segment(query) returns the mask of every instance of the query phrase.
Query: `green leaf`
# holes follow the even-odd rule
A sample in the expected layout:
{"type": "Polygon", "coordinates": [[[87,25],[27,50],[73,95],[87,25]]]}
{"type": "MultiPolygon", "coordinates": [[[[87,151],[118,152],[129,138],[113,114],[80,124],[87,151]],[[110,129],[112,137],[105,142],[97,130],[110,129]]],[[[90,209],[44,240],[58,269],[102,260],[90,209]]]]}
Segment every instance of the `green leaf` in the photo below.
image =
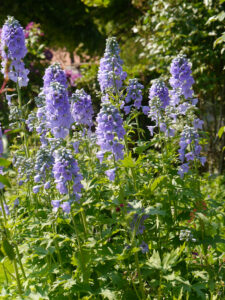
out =
{"type": "Polygon", "coordinates": [[[102,289],[101,291],[101,295],[105,298],[110,300],[114,300],[117,299],[115,292],[112,291],[108,289],[102,289]]]}
{"type": "Polygon", "coordinates": [[[122,166],[129,168],[134,168],[136,165],[135,161],[130,157],[126,157],[122,162],[122,166]]]}
{"type": "Polygon", "coordinates": [[[15,254],[13,246],[9,243],[7,239],[3,239],[2,243],[2,247],[4,252],[8,257],[10,260],[14,260],[15,258],[15,254]]]}
{"type": "Polygon", "coordinates": [[[151,268],[156,269],[161,269],[161,260],[159,254],[159,252],[154,250],[153,253],[153,254],[150,258],[146,264],[148,266],[151,268]]]}
{"type": "Polygon", "coordinates": [[[167,253],[164,255],[162,263],[163,267],[164,270],[168,270],[169,269],[177,263],[179,257],[178,252],[179,254],[179,248],[175,250],[174,250],[169,253],[167,253]]]}
{"type": "Polygon", "coordinates": [[[11,187],[11,185],[8,179],[4,176],[0,174],[0,182],[9,187],[11,187]]]}
{"type": "Polygon", "coordinates": [[[155,179],[151,185],[151,191],[153,192],[157,187],[158,186],[162,183],[166,176],[162,175],[164,176],[159,176],[159,177],[155,179]]]}
{"type": "Polygon", "coordinates": [[[4,167],[8,167],[11,163],[12,162],[1,157],[0,158],[0,166],[4,167]]]}
{"type": "Polygon", "coordinates": [[[218,135],[220,139],[225,131],[225,126],[221,127],[220,130],[219,128],[218,135]]]}

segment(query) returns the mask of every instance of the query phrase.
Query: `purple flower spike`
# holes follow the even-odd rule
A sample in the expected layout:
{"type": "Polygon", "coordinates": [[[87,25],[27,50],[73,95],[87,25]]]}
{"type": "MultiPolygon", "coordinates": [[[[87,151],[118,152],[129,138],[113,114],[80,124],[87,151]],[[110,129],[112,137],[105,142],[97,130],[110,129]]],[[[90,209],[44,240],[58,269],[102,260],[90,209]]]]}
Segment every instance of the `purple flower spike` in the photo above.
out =
{"type": "Polygon", "coordinates": [[[65,148],[59,148],[54,152],[54,156],[55,160],[53,167],[53,174],[55,179],[56,187],[62,195],[63,194],[67,194],[68,192],[68,183],[66,182],[72,181],[73,185],[73,190],[74,194],[80,193],[83,186],[81,183],[82,178],[83,178],[81,174],[79,172],[80,170],[76,161],[73,157],[71,151],[65,148]]]}
{"type": "MultiPolygon", "coordinates": [[[[194,84],[194,80],[191,74],[192,73],[191,68],[191,66],[187,59],[185,55],[180,55],[174,59],[171,64],[170,71],[170,72],[172,76],[170,79],[170,84],[172,87],[174,91],[175,91],[179,90],[180,94],[184,96],[186,98],[184,99],[192,98],[193,94],[192,85],[194,84]]],[[[178,104],[178,103],[177,99],[174,104],[178,104]]],[[[174,98],[172,97],[173,102],[174,102],[174,98]]],[[[178,93],[176,93],[175,98],[177,94],[178,93]]]]}
{"type": "Polygon", "coordinates": [[[117,92],[122,86],[123,82],[123,80],[125,80],[127,76],[126,72],[123,72],[122,67],[123,62],[120,57],[119,52],[120,54],[120,50],[117,42],[115,37],[112,37],[107,39],[106,43],[106,47],[105,51],[104,56],[100,61],[100,65],[98,73],[98,79],[100,86],[102,92],[103,92],[111,88],[113,92],[117,92]]]}
{"type": "Polygon", "coordinates": [[[72,117],[70,111],[70,105],[69,103],[67,91],[65,87],[57,82],[52,82],[54,83],[51,83],[49,88],[46,89],[46,109],[47,127],[51,129],[52,134],[57,138],[64,138],[68,135],[69,131],[72,121],[72,117]]]}
{"type": "Polygon", "coordinates": [[[124,146],[120,143],[126,133],[123,127],[123,121],[119,113],[118,109],[109,103],[105,102],[106,103],[102,103],[102,107],[97,117],[97,126],[96,130],[97,140],[97,144],[101,147],[101,151],[97,154],[100,159],[100,163],[103,159],[103,153],[110,152],[115,156],[115,160],[123,159],[123,150],[124,146]]]}
{"type": "Polygon", "coordinates": [[[2,73],[6,79],[7,77],[11,80],[19,84],[20,87],[27,86],[28,82],[27,76],[30,71],[26,69],[22,60],[25,56],[27,52],[27,49],[25,45],[25,38],[23,29],[18,21],[12,17],[8,17],[8,18],[3,26],[1,33],[1,44],[2,68],[2,73]]]}

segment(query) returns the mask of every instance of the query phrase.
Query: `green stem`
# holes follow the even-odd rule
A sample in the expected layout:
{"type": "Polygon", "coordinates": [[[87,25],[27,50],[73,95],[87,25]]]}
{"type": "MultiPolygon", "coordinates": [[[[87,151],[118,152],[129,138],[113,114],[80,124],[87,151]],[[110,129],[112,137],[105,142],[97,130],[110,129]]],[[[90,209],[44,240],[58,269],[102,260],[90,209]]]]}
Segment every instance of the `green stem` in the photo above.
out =
{"type": "Polygon", "coordinates": [[[7,219],[4,206],[3,200],[3,196],[1,198],[0,196],[0,201],[2,212],[4,217],[4,221],[6,225],[7,219]]]}
{"type": "Polygon", "coordinates": [[[81,211],[82,221],[84,229],[85,235],[86,239],[87,237],[88,231],[87,227],[86,216],[84,211],[82,207],[81,211]]]}
{"type": "Polygon", "coordinates": [[[135,118],[137,127],[138,139],[139,140],[141,140],[140,133],[140,129],[139,124],[138,115],[136,115],[135,118]]]}
{"type": "MultiPolygon", "coordinates": [[[[23,138],[22,139],[22,135],[21,133],[21,138],[23,141],[24,150],[27,158],[29,157],[29,153],[28,142],[26,133],[26,129],[24,121],[21,121],[21,127],[24,134],[23,138]]],[[[18,97],[19,110],[20,109],[22,113],[22,119],[23,117],[22,104],[22,100],[20,88],[18,82],[17,83],[16,85],[18,97]]]]}
{"type": "Polygon", "coordinates": [[[19,252],[18,246],[15,244],[16,253],[17,255],[19,264],[24,278],[26,281],[26,276],[23,266],[21,259],[21,256],[19,252]]]}
{"type": "Polygon", "coordinates": [[[5,277],[7,285],[9,284],[7,283],[9,283],[7,274],[6,269],[4,263],[2,263],[2,265],[4,272],[5,277]]]}
{"type": "Polygon", "coordinates": [[[19,274],[16,260],[14,258],[13,262],[14,264],[14,268],[16,275],[16,279],[19,292],[19,293],[22,297],[22,290],[19,274]]]}
{"type": "Polygon", "coordinates": [[[135,262],[138,274],[139,282],[140,289],[141,291],[142,299],[146,299],[144,291],[144,288],[142,279],[139,263],[138,254],[139,253],[135,252],[135,262]]]}
{"type": "Polygon", "coordinates": [[[82,248],[79,236],[79,232],[78,232],[74,218],[71,212],[71,216],[74,228],[77,238],[78,246],[80,251],[81,259],[81,264],[83,275],[83,281],[87,283],[88,283],[88,277],[86,273],[85,262],[84,260],[82,248]]]}

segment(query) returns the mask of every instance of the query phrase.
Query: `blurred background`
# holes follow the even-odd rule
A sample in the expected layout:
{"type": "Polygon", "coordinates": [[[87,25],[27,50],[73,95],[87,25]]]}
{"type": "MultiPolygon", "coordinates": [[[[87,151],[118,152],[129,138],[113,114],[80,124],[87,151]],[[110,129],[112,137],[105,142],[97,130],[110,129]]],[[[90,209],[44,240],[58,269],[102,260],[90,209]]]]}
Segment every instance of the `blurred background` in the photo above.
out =
{"type": "MultiPolygon", "coordinates": [[[[194,91],[199,100],[199,117],[205,121],[204,127],[208,144],[206,153],[208,161],[207,171],[221,174],[225,168],[224,159],[225,134],[218,135],[219,129],[224,126],[225,112],[225,7],[225,0],[102,0],[69,0],[65,1],[55,0],[22,0],[7,0],[0,4],[0,27],[2,27],[8,15],[14,16],[25,29],[28,52],[25,62],[30,71],[30,82],[28,90],[24,91],[24,95],[30,103],[30,109],[34,108],[34,97],[39,93],[45,68],[52,62],[59,61],[65,70],[70,84],[68,91],[72,92],[77,88],[84,88],[92,97],[96,113],[100,107],[99,86],[97,80],[97,76],[99,61],[104,52],[105,40],[108,36],[116,36],[121,48],[121,56],[124,62],[124,69],[128,74],[128,79],[137,77],[145,87],[144,94],[144,103],[148,104],[148,90],[153,79],[160,77],[167,81],[170,75],[169,68],[172,59],[180,53],[186,54],[192,64],[193,76],[195,80],[194,91]]],[[[8,122],[8,108],[4,94],[0,94],[0,120],[6,130],[8,122]]],[[[143,125],[149,121],[144,118],[141,120],[143,125]]],[[[0,81],[4,81],[1,74],[0,81]]]]}

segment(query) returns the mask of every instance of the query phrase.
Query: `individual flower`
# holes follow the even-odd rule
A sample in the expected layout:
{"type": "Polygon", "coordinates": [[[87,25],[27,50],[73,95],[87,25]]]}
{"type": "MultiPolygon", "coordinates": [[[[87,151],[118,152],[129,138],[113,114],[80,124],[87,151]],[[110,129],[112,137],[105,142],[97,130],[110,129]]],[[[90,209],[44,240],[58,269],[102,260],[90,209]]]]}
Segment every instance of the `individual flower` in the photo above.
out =
{"type": "Polygon", "coordinates": [[[75,195],[78,200],[80,198],[79,193],[80,193],[83,186],[81,183],[82,178],[83,178],[81,174],[79,173],[80,171],[79,167],[70,150],[62,147],[54,151],[54,157],[55,159],[53,167],[53,173],[56,185],[56,187],[61,194],[68,194],[69,192],[69,183],[71,182],[72,186],[72,190],[74,195],[75,195]]]}
{"type": "Polygon", "coordinates": [[[125,131],[123,127],[123,121],[119,113],[118,109],[109,103],[104,102],[106,103],[102,103],[102,107],[97,117],[97,128],[96,126],[97,143],[102,150],[97,153],[97,157],[102,161],[104,157],[104,153],[109,152],[114,156],[115,160],[123,159],[123,151],[124,147],[122,143],[121,143],[123,138],[125,134],[125,131]]]}
{"type": "Polygon", "coordinates": [[[67,90],[66,90],[65,86],[64,86],[58,82],[52,82],[49,87],[45,90],[46,100],[46,117],[47,121],[46,123],[47,127],[51,129],[52,134],[57,138],[64,138],[68,135],[69,131],[72,121],[72,117],[70,111],[70,106],[68,98],[67,90]]]}
{"type": "Polygon", "coordinates": [[[60,207],[62,208],[63,212],[69,214],[71,210],[71,207],[70,202],[66,201],[68,202],[63,202],[60,207]]]}
{"type": "Polygon", "coordinates": [[[76,90],[72,95],[70,99],[71,105],[71,114],[73,118],[74,121],[79,125],[86,125],[89,129],[93,124],[93,118],[94,110],[93,112],[91,97],[82,89],[80,90],[76,90]]]}
{"type": "Polygon", "coordinates": [[[61,201],[59,200],[52,200],[51,203],[53,207],[53,212],[57,212],[60,207],[61,201]]]}
{"type": "Polygon", "coordinates": [[[122,87],[123,81],[124,80],[126,79],[127,75],[122,69],[122,66],[123,62],[120,57],[120,49],[115,37],[111,37],[106,40],[106,47],[105,51],[104,56],[100,61],[100,65],[98,73],[98,79],[102,93],[110,89],[115,93],[116,92],[122,87]]]}
{"type": "Polygon", "coordinates": [[[106,169],[105,173],[110,181],[114,181],[115,179],[116,174],[115,171],[116,173],[116,168],[111,169],[107,170],[106,169]]]}
{"type": "MultiPolygon", "coordinates": [[[[8,215],[10,214],[9,207],[9,206],[4,203],[3,205],[4,207],[5,214],[8,215]]],[[[0,211],[2,211],[2,207],[0,205],[0,211]]]]}
{"type": "Polygon", "coordinates": [[[2,28],[1,35],[1,44],[2,68],[2,73],[7,80],[8,78],[13,81],[18,83],[20,87],[28,85],[28,78],[27,76],[29,72],[25,67],[22,60],[25,56],[27,52],[27,47],[26,49],[25,42],[24,32],[19,22],[12,17],[8,17],[2,28]]]}

